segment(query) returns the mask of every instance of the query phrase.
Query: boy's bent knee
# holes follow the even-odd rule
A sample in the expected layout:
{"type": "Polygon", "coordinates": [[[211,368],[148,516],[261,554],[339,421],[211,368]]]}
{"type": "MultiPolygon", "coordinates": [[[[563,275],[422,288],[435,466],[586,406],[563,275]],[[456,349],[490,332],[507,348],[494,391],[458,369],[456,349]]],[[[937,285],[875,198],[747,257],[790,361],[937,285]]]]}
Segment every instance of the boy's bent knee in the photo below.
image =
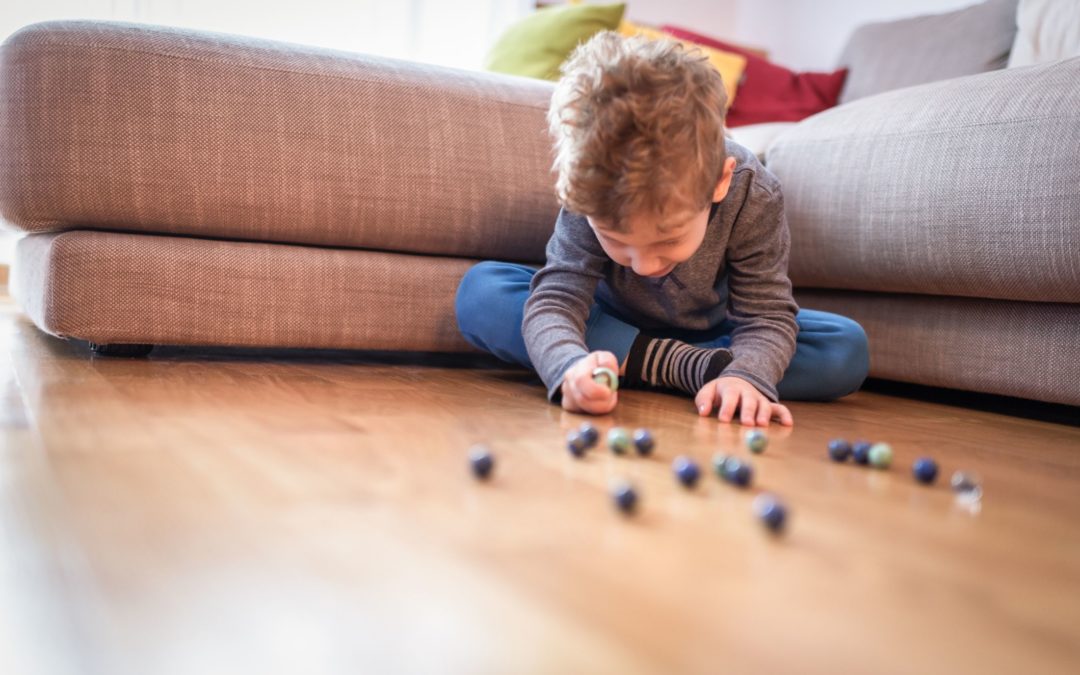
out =
{"type": "Polygon", "coordinates": [[[864,329],[856,322],[845,317],[835,316],[836,332],[830,336],[828,353],[829,357],[822,366],[822,377],[823,399],[830,400],[837,399],[855,392],[861,387],[869,372],[869,355],[868,340],[864,329]]]}
{"type": "Polygon", "coordinates": [[[463,296],[468,297],[487,288],[490,288],[492,278],[500,263],[489,261],[484,261],[476,264],[469,268],[462,277],[459,283],[457,293],[457,297],[459,302],[463,296]]]}
{"type": "Polygon", "coordinates": [[[480,327],[478,323],[486,315],[483,310],[486,300],[485,296],[492,291],[491,277],[493,269],[498,263],[486,261],[477,264],[468,269],[461,279],[458,286],[455,299],[455,312],[460,332],[475,346],[472,337],[480,327]]]}
{"type": "Polygon", "coordinates": [[[520,320],[524,303],[528,296],[530,282],[535,270],[526,266],[495,261],[485,261],[476,264],[466,271],[459,283],[455,299],[455,313],[459,330],[468,343],[491,352],[494,344],[502,340],[507,330],[520,331],[520,320]]]}

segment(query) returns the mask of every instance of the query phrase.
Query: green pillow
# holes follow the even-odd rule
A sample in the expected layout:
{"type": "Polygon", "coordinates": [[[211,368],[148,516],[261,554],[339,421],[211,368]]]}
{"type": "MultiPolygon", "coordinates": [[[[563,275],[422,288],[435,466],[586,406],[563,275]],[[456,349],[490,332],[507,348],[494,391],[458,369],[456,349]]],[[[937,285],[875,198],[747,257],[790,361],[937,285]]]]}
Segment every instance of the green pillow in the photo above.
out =
{"type": "Polygon", "coordinates": [[[491,71],[550,80],[559,80],[559,67],[577,45],[604,30],[617,30],[624,14],[626,3],[606,5],[591,5],[583,4],[552,6],[541,9],[508,27],[485,57],[484,68],[491,71]]]}

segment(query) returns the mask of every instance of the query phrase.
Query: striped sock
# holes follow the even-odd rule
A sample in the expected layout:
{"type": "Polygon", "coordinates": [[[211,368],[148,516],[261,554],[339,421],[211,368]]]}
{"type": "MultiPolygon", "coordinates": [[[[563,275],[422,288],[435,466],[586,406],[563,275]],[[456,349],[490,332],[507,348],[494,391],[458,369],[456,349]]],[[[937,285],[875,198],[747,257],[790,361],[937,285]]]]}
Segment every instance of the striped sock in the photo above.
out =
{"type": "Polygon", "coordinates": [[[721,348],[711,349],[699,348],[675,339],[651,338],[640,334],[631,347],[626,363],[625,378],[627,386],[638,386],[647,385],[655,387],[675,389],[694,395],[708,382],[717,377],[732,360],[733,356],[729,350],[721,348]]]}

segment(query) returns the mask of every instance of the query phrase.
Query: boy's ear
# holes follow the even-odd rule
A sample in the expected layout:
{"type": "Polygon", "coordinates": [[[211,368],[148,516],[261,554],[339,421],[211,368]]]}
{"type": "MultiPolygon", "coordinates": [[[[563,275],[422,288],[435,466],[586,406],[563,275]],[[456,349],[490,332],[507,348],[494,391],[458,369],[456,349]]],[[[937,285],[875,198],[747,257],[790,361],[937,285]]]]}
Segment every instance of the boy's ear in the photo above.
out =
{"type": "Polygon", "coordinates": [[[724,162],[722,174],[714,192],[712,202],[719,202],[723,200],[729,189],[736,161],[734,157],[727,157],[724,162]]]}

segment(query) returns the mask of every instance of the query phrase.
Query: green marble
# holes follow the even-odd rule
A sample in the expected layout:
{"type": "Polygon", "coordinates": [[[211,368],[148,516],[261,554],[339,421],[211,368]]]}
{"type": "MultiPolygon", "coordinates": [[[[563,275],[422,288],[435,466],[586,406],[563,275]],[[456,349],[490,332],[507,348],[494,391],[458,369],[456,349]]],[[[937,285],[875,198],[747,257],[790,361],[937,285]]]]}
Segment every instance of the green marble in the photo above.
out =
{"type": "Polygon", "coordinates": [[[715,474],[720,478],[724,478],[725,467],[725,463],[728,457],[725,453],[717,452],[712,457],[712,466],[715,474]]]}
{"type": "Polygon", "coordinates": [[[628,452],[632,444],[632,439],[628,430],[622,427],[615,427],[610,429],[607,435],[607,442],[609,447],[615,454],[622,455],[628,452]]]}
{"type": "Polygon", "coordinates": [[[893,458],[893,450],[889,444],[883,443],[876,443],[869,449],[868,454],[869,463],[874,467],[880,469],[887,469],[891,465],[893,458]]]}
{"type": "Polygon", "coordinates": [[[747,447],[752,453],[757,454],[763,453],[768,443],[767,435],[763,431],[754,429],[747,431],[744,438],[747,447]]]}
{"type": "Polygon", "coordinates": [[[613,391],[617,391],[619,386],[619,378],[616,372],[608,368],[601,367],[595,368],[592,372],[592,376],[595,381],[607,387],[613,391]]]}

